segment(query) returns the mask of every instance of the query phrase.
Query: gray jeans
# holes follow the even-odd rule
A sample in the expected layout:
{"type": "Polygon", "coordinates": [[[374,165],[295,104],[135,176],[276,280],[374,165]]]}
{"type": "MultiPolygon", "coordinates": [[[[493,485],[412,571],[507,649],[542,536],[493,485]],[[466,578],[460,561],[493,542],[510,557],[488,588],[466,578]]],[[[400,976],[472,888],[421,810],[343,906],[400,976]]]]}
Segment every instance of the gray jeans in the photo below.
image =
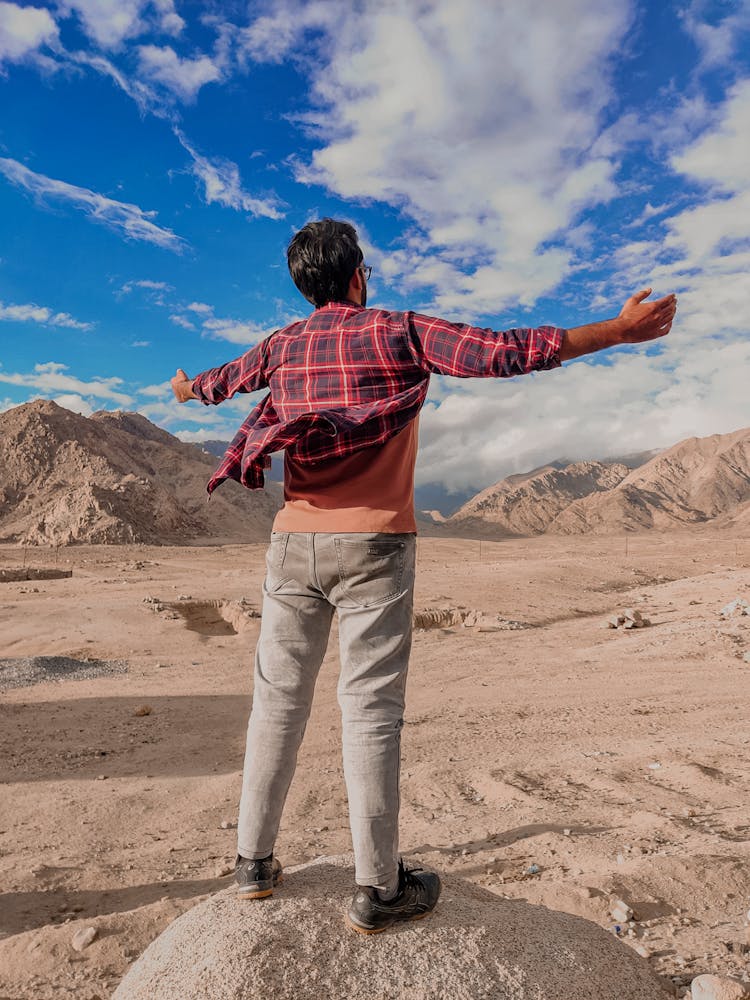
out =
{"type": "Polygon", "coordinates": [[[261,631],[256,651],[253,704],[248,729],[238,832],[238,853],[252,859],[265,857],[273,851],[286,796],[295,770],[297,755],[309,716],[317,675],[326,651],[334,609],[338,613],[341,668],[337,693],[342,715],[344,769],[358,885],[385,885],[392,881],[397,870],[400,751],[408,662],[411,645],[416,536],[412,534],[348,533],[273,533],[266,561],[261,631]]]}

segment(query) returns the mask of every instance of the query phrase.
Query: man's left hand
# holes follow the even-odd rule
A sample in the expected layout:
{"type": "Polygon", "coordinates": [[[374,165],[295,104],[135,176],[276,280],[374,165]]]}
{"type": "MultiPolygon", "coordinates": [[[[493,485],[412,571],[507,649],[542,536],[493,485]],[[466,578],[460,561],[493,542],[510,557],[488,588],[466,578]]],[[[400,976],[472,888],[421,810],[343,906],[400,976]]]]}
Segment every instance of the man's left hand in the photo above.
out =
{"type": "Polygon", "coordinates": [[[183,403],[189,400],[198,398],[193,389],[193,380],[182,369],[178,369],[175,375],[170,381],[174,395],[178,402],[183,403]]]}

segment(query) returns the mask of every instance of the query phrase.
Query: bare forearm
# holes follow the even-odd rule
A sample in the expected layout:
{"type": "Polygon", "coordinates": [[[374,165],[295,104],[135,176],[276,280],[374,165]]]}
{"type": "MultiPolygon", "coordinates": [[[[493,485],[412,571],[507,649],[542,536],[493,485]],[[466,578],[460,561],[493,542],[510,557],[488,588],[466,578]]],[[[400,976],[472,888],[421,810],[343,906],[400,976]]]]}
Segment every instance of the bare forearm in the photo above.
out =
{"type": "Polygon", "coordinates": [[[627,321],[619,318],[607,320],[566,330],[564,334],[559,356],[561,361],[569,360],[612,347],[624,342],[623,335],[627,329],[627,321]]]}

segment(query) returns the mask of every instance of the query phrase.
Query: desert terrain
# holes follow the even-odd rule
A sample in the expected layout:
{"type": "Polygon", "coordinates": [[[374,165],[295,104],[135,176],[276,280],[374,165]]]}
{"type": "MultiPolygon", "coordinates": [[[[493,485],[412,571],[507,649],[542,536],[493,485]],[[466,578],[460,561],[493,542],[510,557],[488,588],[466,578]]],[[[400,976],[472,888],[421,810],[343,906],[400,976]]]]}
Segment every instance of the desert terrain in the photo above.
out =
{"type": "MultiPolygon", "coordinates": [[[[552,535],[495,540],[419,537],[416,610],[437,609],[415,633],[403,743],[402,850],[407,858],[471,880],[493,892],[581,915],[611,929],[611,898],[625,899],[636,915],[619,934],[681,993],[695,974],[713,972],[748,977],[747,911],[750,906],[750,615],[720,611],[737,598],[750,599],[750,539],[739,523],[627,534],[552,535]],[[641,612],[651,625],[639,629],[608,628],[607,618],[628,609],[641,612]]],[[[252,653],[258,630],[265,545],[0,547],[0,768],[0,999],[106,998],[132,962],[174,917],[229,882],[246,722],[252,695],[252,653]],[[66,660],[34,661],[35,656],[80,660],[82,676],[50,680],[50,670],[66,660]],[[75,931],[92,925],[98,937],[80,953],[70,946],[75,931]]],[[[286,866],[350,850],[335,693],[338,659],[335,625],[276,851],[286,866]]],[[[280,891],[294,893],[291,877],[280,891]]]]}

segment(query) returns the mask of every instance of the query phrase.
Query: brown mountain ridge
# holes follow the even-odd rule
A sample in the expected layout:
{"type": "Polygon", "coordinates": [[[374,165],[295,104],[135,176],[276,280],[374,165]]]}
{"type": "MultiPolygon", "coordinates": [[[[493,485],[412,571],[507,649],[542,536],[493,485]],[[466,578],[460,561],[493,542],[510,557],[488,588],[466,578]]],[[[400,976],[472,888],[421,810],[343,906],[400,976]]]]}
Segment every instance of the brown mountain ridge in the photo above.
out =
{"type": "Polygon", "coordinates": [[[689,438],[660,453],[633,470],[624,463],[578,462],[559,468],[552,464],[525,476],[511,476],[480,492],[444,523],[447,530],[484,531],[497,535],[612,533],[672,528],[686,525],[744,523],[750,522],[750,427],[732,433],[701,438],[689,438]]]}
{"type": "Polygon", "coordinates": [[[102,411],[85,418],[46,400],[37,400],[0,413],[0,542],[19,542],[28,544],[123,543],[175,544],[204,541],[219,542],[257,541],[267,538],[275,512],[281,504],[281,488],[271,483],[266,490],[251,493],[230,481],[207,503],[205,486],[217,461],[192,445],[184,443],[136,413],[102,411]]]}

